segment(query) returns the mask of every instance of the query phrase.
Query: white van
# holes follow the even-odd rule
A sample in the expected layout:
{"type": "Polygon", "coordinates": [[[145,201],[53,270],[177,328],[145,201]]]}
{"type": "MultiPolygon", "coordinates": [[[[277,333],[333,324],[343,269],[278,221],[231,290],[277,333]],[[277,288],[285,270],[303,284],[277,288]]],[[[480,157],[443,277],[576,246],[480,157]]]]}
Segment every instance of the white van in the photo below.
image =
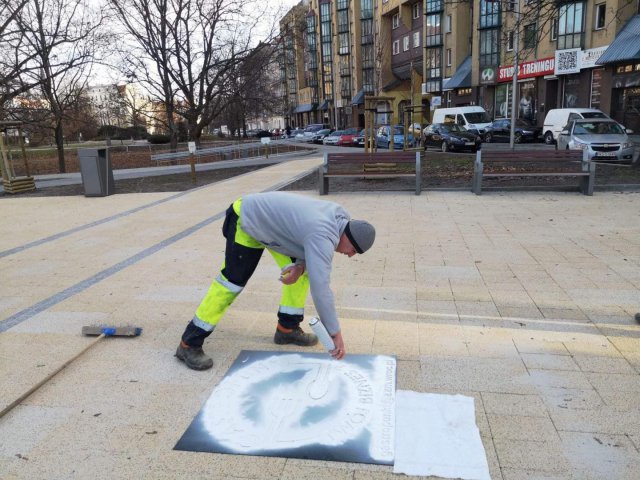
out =
{"type": "Polygon", "coordinates": [[[485,132],[486,128],[490,125],[491,121],[486,112],[482,107],[476,106],[463,106],[465,107],[439,108],[434,111],[433,123],[454,123],[472,132],[482,136],[485,132]]]}
{"type": "Polygon", "coordinates": [[[609,119],[609,117],[600,110],[588,108],[563,108],[559,109],[552,109],[547,112],[543,125],[543,136],[546,144],[552,144],[557,141],[559,134],[570,121],[577,119],[602,118],[609,119]]]}

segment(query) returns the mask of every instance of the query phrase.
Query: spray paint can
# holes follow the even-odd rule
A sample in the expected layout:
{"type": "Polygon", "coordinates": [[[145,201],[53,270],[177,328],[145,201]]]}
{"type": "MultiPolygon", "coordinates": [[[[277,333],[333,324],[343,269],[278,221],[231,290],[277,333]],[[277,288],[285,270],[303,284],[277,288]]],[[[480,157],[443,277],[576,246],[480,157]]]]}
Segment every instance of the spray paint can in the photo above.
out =
{"type": "Polygon", "coordinates": [[[315,316],[309,320],[309,324],[312,329],[326,349],[330,351],[335,349],[335,345],[333,341],[326,328],[322,322],[319,317],[315,316]]]}

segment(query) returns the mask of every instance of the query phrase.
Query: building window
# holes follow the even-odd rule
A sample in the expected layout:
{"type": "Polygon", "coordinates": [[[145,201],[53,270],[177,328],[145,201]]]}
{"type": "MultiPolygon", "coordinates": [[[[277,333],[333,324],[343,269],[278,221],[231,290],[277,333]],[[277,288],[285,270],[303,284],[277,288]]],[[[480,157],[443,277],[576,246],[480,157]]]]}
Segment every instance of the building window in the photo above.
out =
{"type": "Polygon", "coordinates": [[[341,55],[348,55],[349,53],[349,33],[340,33],[338,36],[338,40],[339,46],[338,44],[339,51],[337,52],[341,55]]]}
{"type": "Polygon", "coordinates": [[[514,47],[514,33],[513,31],[509,31],[507,35],[507,43],[506,50],[509,51],[513,51],[514,47]]]}
{"type": "Polygon", "coordinates": [[[340,33],[347,32],[349,31],[349,23],[348,10],[338,10],[337,15],[338,25],[337,25],[339,34],[340,33]]]}
{"type": "Polygon", "coordinates": [[[332,38],[331,5],[327,3],[320,4],[320,33],[321,41],[322,75],[323,97],[326,99],[333,99],[334,88],[333,87],[333,69],[332,62],[333,58],[332,45],[332,38]]]}
{"type": "Polygon", "coordinates": [[[400,50],[400,47],[399,40],[395,40],[393,43],[392,52],[393,55],[395,55],[399,54],[400,50]]]}
{"type": "Polygon", "coordinates": [[[417,31],[413,33],[413,47],[415,48],[420,47],[420,33],[421,32],[417,31]]]}
{"type": "Polygon", "coordinates": [[[340,82],[340,91],[342,98],[350,98],[351,96],[351,78],[349,77],[341,77],[340,82]]]}
{"type": "Polygon", "coordinates": [[[452,15],[448,15],[446,16],[445,33],[451,33],[452,29],[452,15]]]}
{"type": "Polygon", "coordinates": [[[496,27],[500,26],[500,2],[489,0],[480,0],[480,28],[496,27]]]}
{"type": "Polygon", "coordinates": [[[511,12],[515,11],[515,0],[507,0],[509,1],[505,2],[505,11],[507,11],[511,12]]]}
{"type": "Polygon", "coordinates": [[[367,45],[373,43],[373,19],[369,18],[371,19],[366,19],[361,21],[361,45],[367,45]]]}
{"type": "Polygon", "coordinates": [[[562,5],[559,8],[559,13],[557,47],[558,49],[581,48],[583,43],[584,25],[584,2],[576,2],[562,5]]]}
{"type": "Polygon", "coordinates": [[[433,46],[442,45],[443,40],[441,30],[441,14],[430,14],[426,16],[426,46],[433,46]]]}
{"type": "Polygon", "coordinates": [[[418,19],[420,16],[420,5],[421,4],[417,3],[412,6],[412,18],[414,19],[418,19]]]}
{"type": "Polygon", "coordinates": [[[536,23],[533,24],[525,25],[524,30],[524,49],[530,49],[535,48],[536,44],[537,37],[536,32],[537,32],[536,27],[536,23]]]}
{"type": "Polygon", "coordinates": [[[595,6],[596,10],[595,15],[595,29],[597,30],[605,28],[606,3],[602,3],[595,6]]]}
{"type": "Polygon", "coordinates": [[[362,47],[362,69],[370,69],[374,68],[375,64],[374,59],[374,50],[373,45],[366,45],[362,47]]]}
{"type": "Polygon", "coordinates": [[[428,48],[425,55],[426,61],[426,78],[428,79],[441,77],[441,48],[428,48]]]}
{"type": "Polygon", "coordinates": [[[361,0],[361,4],[360,2],[361,8],[361,19],[372,19],[373,17],[373,0],[361,0]]]}
{"type": "Polygon", "coordinates": [[[399,21],[400,17],[398,13],[397,13],[393,15],[392,20],[392,29],[395,29],[399,27],[399,21]]]}
{"type": "Polygon", "coordinates": [[[426,13],[430,13],[439,12],[443,11],[444,7],[444,0],[427,0],[426,3],[426,13]]]}
{"type": "Polygon", "coordinates": [[[366,93],[370,94],[374,92],[374,85],[375,73],[374,69],[363,69],[363,88],[366,93]]]}
{"type": "Polygon", "coordinates": [[[558,18],[554,17],[551,21],[550,33],[550,37],[551,41],[555,41],[557,40],[558,30],[558,18]]]}
{"type": "Polygon", "coordinates": [[[499,29],[480,30],[480,53],[479,57],[480,67],[495,66],[499,64],[499,29]]]}
{"type": "Polygon", "coordinates": [[[404,38],[403,36],[403,51],[408,51],[410,47],[410,38],[409,36],[405,36],[404,38]]]}
{"type": "Polygon", "coordinates": [[[446,52],[446,63],[447,67],[451,67],[452,65],[452,50],[450,47],[446,52]]]}

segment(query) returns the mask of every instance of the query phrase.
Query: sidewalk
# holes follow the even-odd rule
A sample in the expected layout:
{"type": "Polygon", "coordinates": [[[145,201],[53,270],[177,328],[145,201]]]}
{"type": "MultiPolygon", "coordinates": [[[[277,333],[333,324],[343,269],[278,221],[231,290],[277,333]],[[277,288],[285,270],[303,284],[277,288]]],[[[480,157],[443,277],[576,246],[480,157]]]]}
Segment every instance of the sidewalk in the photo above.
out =
{"type": "MultiPolygon", "coordinates": [[[[293,159],[318,154],[311,150],[305,154],[299,151],[264,157],[257,157],[253,158],[229,160],[207,163],[199,163],[195,165],[196,172],[227,168],[232,167],[239,167],[263,165],[269,165],[293,159]]],[[[121,169],[113,169],[114,181],[125,179],[155,176],[184,173],[191,173],[189,162],[177,165],[168,165],[152,167],[121,169]]],[[[40,188],[66,185],[81,184],[82,180],[80,172],[74,172],[70,173],[58,174],[35,175],[34,177],[36,188],[40,188]]],[[[0,192],[5,191],[0,181],[0,192]]]]}
{"type": "MultiPolygon", "coordinates": [[[[369,219],[378,229],[376,244],[366,255],[335,259],[332,284],[348,352],[397,356],[397,389],[474,396],[477,420],[493,479],[636,479],[640,468],[640,328],[632,318],[640,306],[640,193],[597,192],[593,197],[559,192],[489,192],[479,197],[463,191],[414,194],[382,192],[332,194],[324,198],[342,203],[355,217],[369,219]]],[[[298,350],[272,344],[279,293],[278,268],[265,256],[248,286],[204,346],[215,360],[212,371],[192,372],[173,357],[178,339],[218,269],[224,247],[220,229],[224,210],[238,195],[272,189],[318,166],[318,156],[281,163],[189,192],[115,195],[108,197],[4,198],[0,240],[0,410],[92,341],[79,333],[86,324],[131,324],[145,328],[141,337],[104,339],[0,420],[0,477],[8,479],[303,479],[401,479],[387,466],[173,451],[175,444],[241,350],[298,350]]],[[[307,317],[315,312],[309,299],[307,317]]]]}

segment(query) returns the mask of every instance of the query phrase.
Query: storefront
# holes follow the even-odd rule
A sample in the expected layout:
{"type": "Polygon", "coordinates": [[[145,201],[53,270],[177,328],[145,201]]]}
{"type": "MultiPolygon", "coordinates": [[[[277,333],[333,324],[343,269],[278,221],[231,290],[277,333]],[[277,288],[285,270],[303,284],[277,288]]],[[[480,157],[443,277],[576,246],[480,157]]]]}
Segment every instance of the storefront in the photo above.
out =
{"type": "Polygon", "coordinates": [[[586,50],[576,49],[559,50],[555,52],[555,75],[559,78],[558,108],[592,108],[599,109],[606,113],[610,113],[611,98],[610,93],[610,76],[605,69],[596,63],[609,46],[605,46],[586,50]]]}
{"type": "MultiPolygon", "coordinates": [[[[534,124],[540,125],[544,119],[544,108],[546,92],[546,82],[544,77],[553,74],[555,62],[554,58],[545,58],[523,63],[518,66],[517,85],[517,117],[528,121],[534,124]]],[[[494,118],[511,118],[513,96],[513,77],[514,69],[513,65],[499,67],[497,73],[497,84],[495,88],[494,118]]]]}
{"type": "Polygon", "coordinates": [[[626,127],[636,132],[640,131],[640,45],[638,41],[640,37],[640,15],[634,15],[620,31],[613,42],[597,60],[597,66],[605,68],[603,75],[600,100],[603,111],[607,112],[605,95],[610,93],[610,115],[626,127]]]}

